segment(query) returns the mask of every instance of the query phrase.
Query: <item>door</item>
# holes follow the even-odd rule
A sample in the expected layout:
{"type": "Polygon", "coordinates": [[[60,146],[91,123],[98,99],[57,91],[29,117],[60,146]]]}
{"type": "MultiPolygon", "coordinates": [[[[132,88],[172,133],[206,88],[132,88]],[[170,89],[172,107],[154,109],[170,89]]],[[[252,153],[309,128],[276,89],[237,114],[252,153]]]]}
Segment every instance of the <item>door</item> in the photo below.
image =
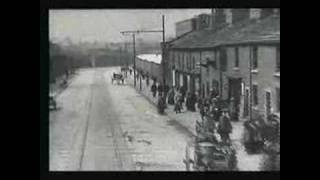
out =
{"type": "Polygon", "coordinates": [[[239,120],[239,116],[241,95],[241,78],[230,78],[229,81],[229,93],[228,91],[229,97],[229,101],[231,113],[230,116],[231,114],[232,119],[237,121],[239,120]]]}
{"type": "Polygon", "coordinates": [[[188,79],[187,75],[183,75],[183,86],[187,91],[188,89],[188,79]]]}
{"type": "Polygon", "coordinates": [[[178,72],[176,70],[175,73],[175,86],[179,86],[180,84],[180,80],[179,79],[180,77],[178,72]]]}
{"type": "Polygon", "coordinates": [[[266,121],[267,119],[271,113],[271,92],[267,91],[266,90],[266,94],[265,99],[266,97],[265,102],[265,115],[266,121]]]}

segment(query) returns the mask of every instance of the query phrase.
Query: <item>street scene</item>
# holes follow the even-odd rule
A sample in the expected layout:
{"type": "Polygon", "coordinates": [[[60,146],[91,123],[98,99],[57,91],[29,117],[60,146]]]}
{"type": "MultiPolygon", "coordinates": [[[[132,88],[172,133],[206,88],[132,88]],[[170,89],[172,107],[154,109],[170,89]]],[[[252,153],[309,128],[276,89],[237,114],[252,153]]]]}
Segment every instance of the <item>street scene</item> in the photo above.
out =
{"type": "Polygon", "coordinates": [[[49,84],[49,171],[280,171],[280,9],[269,8],[267,9],[189,9],[75,10],[49,10],[50,79],[49,84]]]}

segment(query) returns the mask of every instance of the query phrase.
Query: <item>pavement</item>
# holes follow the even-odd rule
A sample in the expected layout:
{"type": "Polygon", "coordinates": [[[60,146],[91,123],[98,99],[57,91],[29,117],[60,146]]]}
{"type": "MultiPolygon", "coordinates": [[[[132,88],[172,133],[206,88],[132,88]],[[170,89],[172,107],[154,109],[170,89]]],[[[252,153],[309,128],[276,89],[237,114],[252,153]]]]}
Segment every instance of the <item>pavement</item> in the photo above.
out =
{"type": "Polygon", "coordinates": [[[111,84],[111,76],[113,72],[117,72],[120,68],[92,68],[79,70],[77,75],[72,78],[68,87],[59,94],[56,98],[58,109],[55,111],[50,111],[49,122],[49,167],[50,171],[185,171],[185,166],[183,161],[186,144],[193,139],[192,134],[175,123],[167,116],[158,115],[157,110],[148,100],[144,98],[134,89],[126,81],[124,85],[111,84]]]}
{"type": "MultiPolygon", "coordinates": [[[[237,153],[238,169],[241,171],[259,171],[261,167],[263,156],[262,154],[248,154],[245,150],[242,140],[244,130],[243,119],[238,122],[232,122],[233,131],[230,136],[232,143],[235,148],[237,153]]],[[[194,136],[196,135],[195,126],[197,119],[201,118],[198,110],[195,112],[187,111],[185,106],[181,113],[176,114],[173,109],[174,109],[173,105],[168,104],[168,108],[165,111],[166,115],[172,120],[179,124],[194,136]]],[[[140,88],[140,82],[139,78],[136,82],[136,91],[139,93],[155,106],[157,105],[157,96],[154,98],[151,91],[152,79],[148,87],[145,80],[141,80],[141,91],[140,88]]],[[[133,72],[131,76],[129,75],[127,80],[129,84],[133,87],[133,72]]]]}

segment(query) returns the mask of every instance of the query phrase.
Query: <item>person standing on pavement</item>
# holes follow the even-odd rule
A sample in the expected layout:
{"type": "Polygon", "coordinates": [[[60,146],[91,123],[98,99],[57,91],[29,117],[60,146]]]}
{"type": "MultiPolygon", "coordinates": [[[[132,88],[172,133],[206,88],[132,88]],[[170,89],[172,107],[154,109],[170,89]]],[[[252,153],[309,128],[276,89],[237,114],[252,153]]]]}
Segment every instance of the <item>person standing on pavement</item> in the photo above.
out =
{"type": "Polygon", "coordinates": [[[169,90],[168,95],[168,104],[173,105],[174,105],[175,99],[174,101],[175,96],[175,92],[173,87],[169,90]]]}
{"type": "Polygon", "coordinates": [[[187,110],[190,110],[191,105],[190,107],[191,103],[191,95],[188,91],[186,99],[186,106],[187,110]]]}
{"type": "Polygon", "coordinates": [[[167,96],[169,91],[169,87],[166,83],[163,88],[164,94],[164,98],[166,104],[166,102],[167,96]]]}
{"type": "Polygon", "coordinates": [[[219,123],[217,131],[219,134],[221,138],[222,142],[226,143],[230,143],[230,137],[229,135],[232,131],[232,126],[230,120],[230,118],[227,112],[227,110],[224,110],[221,117],[220,116],[219,123]]]}
{"type": "Polygon", "coordinates": [[[160,83],[157,88],[158,92],[158,96],[162,96],[163,91],[163,87],[161,83],[160,83]]]}
{"type": "Polygon", "coordinates": [[[152,94],[154,98],[156,97],[157,87],[155,82],[154,82],[151,87],[152,94]]]}
{"type": "Polygon", "coordinates": [[[146,85],[149,86],[149,76],[147,74],[146,81],[146,85]]]}
{"type": "Polygon", "coordinates": [[[164,98],[163,96],[159,96],[158,99],[158,105],[157,103],[158,109],[158,113],[160,114],[164,114],[165,105],[164,98]]]}
{"type": "Polygon", "coordinates": [[[181,93],[179,92],[177,92],[175,98],[175,102],[174,111],[177,113],[175,114],[180,113],[181,113],[181,93]]]}
{"type": "Polygon", "coordinates": [[[237,121],[238,119],[236,110],[235,106],[235,102],[234,97],[231,97],[229,105],[229,109],[230,115],[232,117],[230,117],[232,121],[237,121]]]}
{"type": "Polygon", "coordinates": [[[205,113],[205,108],[204,101],[200,96],[198,103],[198,107],[200,111],[200,115],[202,120],[204,119],[205,113]]]}
{"type": "Polygon", "coordinates": [[[180,89],[181,94],[183,98],[183,103],[186,96],[186,87],[184,86],[183,85],[180,89]]]}
{"type": "Polygon", "coordinates": [[[193,91],[191,94],[191,101],[190,108],[192,112],[195,112],[196,110],[195,106],[197,99],[197,97],[195,93],[193,91]]]}

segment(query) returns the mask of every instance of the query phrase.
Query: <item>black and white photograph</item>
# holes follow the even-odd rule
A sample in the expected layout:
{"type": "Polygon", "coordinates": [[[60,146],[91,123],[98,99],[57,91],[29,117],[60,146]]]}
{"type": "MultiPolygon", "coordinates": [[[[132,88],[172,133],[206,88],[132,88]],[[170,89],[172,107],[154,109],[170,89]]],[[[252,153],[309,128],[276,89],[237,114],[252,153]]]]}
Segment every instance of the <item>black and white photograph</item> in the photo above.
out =
{"type": "Polygon", "coordinates": [[[49,172],[64,171],[158,171],[165,172],[242,171],[280,171],[280,8],[199,8],[127,9],[48,9],[49,86],[48,95],[48,160],[49,172]]]}

